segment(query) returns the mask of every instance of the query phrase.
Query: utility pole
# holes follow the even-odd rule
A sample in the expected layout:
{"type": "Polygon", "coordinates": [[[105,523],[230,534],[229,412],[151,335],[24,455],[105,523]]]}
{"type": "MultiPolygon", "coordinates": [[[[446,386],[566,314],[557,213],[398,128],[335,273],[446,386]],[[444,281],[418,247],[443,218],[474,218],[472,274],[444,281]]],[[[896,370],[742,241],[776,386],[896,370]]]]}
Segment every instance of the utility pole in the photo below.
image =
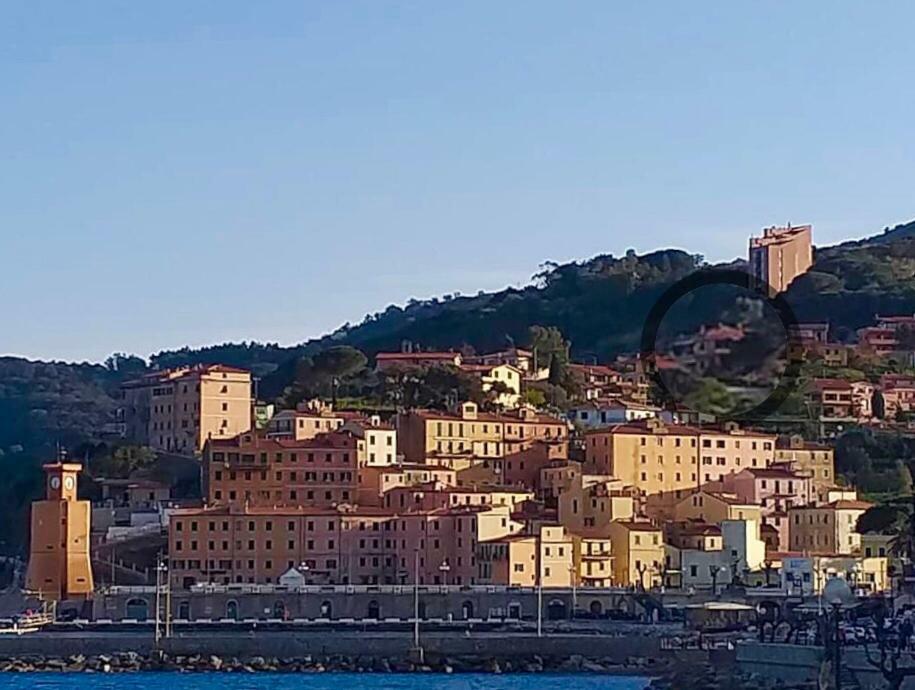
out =
{"type": "Polygon", "coordinates": [[[577,574],[575,566],[574,555],[573,556],[573,565],[569,567],[571,581],[572,593],[572,605],[570,619],[574,619],[577,606],[577,574]]]}
{"type": "Polygon", "coordinates": [[[542,637],[542,597],[543,593],[542,588],[542,576],[543,572],[542,555],[542,527],[537,539],[537,547],[538,551],[537,558],[537,637],[542,637]]]}
{"type": "Polygon", "coordinates": [[[171,635],[172,614],[171,611],[171,594],[170,571],[170,566],[163,562],[164,569],[166,602],[165,607],[165,637],[170,639],[171,635]]]}
{"type": "Polygon", "coordinates": [[[161,574],[161,552],[157,556],[155,571],[155,623],[154,634],[155,648],[158,650],[161,638],[160,622],[161,610],[160,598],[161,588],[160,584],[161,574]]]}
{"type": "Polygon", "coordinates": [[[419,591],[418,587],[419,581],[419,548],[414,550],[414,648],[420,650],[420,637],[419,614],[419,591]]]}

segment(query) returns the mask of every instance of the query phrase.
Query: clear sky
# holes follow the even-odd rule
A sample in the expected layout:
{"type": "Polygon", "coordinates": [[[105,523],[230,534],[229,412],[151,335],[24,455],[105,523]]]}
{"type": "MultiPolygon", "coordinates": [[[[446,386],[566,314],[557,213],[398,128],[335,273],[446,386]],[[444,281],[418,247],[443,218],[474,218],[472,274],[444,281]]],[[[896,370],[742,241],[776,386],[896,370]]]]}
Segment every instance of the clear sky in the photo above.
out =
{"type": "Polygon", "coordinates": [[[560,2],[518,1],[314,2],[4,0],[0,10],[0,351],[33,357],[100,360],[114,350],[146,355],[164,348],[246,339],[295,343],[412,297],[500,288],[526,282],[541,262],[675,246],[718,260],[744,255],[748,235],[766,224],[813,222],[819,245],[860,236],[915,217],[915,87],[915,3],[846,1],[560,2]]]}

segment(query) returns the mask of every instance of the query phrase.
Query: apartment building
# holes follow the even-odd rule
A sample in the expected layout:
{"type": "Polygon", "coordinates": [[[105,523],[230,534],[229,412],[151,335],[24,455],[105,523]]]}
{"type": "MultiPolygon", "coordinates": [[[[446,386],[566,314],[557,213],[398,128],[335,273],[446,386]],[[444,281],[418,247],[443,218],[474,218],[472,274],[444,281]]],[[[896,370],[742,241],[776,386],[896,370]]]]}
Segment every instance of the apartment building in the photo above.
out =
{"type": "Polygon", "coordinates": [[[673,494],[694,489],[699,485],[699,430],[693,427],[665,424],[659,420],[651,419],[612,426],[605,429],[597,429],[585,432],[584,437],[585,458],[584,469],[588,473],[612,476],[621,481],[623,485],[635,487],[646,495],[659,494],[673,494]]]}
{"type": "Polygon", "coordinates": [[[609,535],[584,537],[573,533],[573,585],[581,587],[613,587],[613,564],[612,541],[609,535]]]}
{"type": "Polygon", "coordinates": [[[358,468],[358,505],[382,506],[385,492],[400,487],[417,487],[431,483],[451,487],[457,486],[457,472],[453,469],[434,465],[416,464],[401,464],[394,466],[367,466],[358,468]]]}
{"type": "Polygon", "coordinates": [[[788,510],[791,550],[810,554],[847,555],[857,553],[861,546],[861,536],[857,530],[858,519],[873,505],[864,501],[843,499],[824,505],[793,507],[788,510]]]}
{"type": "Polygon", "coordinates": [[[427,410],[414,410],[398,415],[397,426],[400,448],[408,462],[422,462],[439,457],[498,458],[522,451],[538,440],[552,442],[568,442],[568,425],[564,420],[537,412],[525,407],[501,414],[481,412],[475,402],[465,402],[454,412],[427,410]]]}
{"type": "Polygon", "coordinates": [[[355,503],[358,489],[357,438],[349,432],[331,432],[300,440],[284,438],[267,438],[253,431],[225,440],[212,440],[205,446],[203,467],[204,493],[208,505],[331,507],[341,504],[355,503]]]}
{"type": "Polygon", "coordinates": [[[461,371],[480,378],[483,393],[489,393],[495,389],[497,391],[493,399],[495,404],[505,409],[512,409],[518,407],[521,391],[521,385],[524,373],[521,369],[509,364],[465,364],[460,365],[461,371]]]}
{"type": "Polygon", "coordinates": [[[588,477],[578,474],[571,479],[568,486],[563,488],[558,497],[558,512],[559,522],[575,535],[606,535],[608,523],[615,520],[632,520],[636,512],[636,499],[634,490],[625,488],[618,480],[610,478],[590,482],[588,477]]]}
{"type": "Polygon", "coordinates": [[[796,435],[786,438],[779,438],[776,443],[775,460],[776,464],[786,464],[791,471],[809,477],[815,495],[810,501],[823,501],[824,492],[835,486],[836,478],[834,458],[834,450],[830,445],[806,441],[800,436],[796,435]]]}
{"type": "Polygon", "coordinates": [[[752,503],[733,494],[711,491],[703,489],[681,499],[673,508],[672,521],[677,522],[692,521],[709,524],[720,524],[727,520],[748,520],[762,523],[762,510],[760,505],[752,503]]]}
{"type": "Polygon", "coordinates": [[[498,538],[522,527],[511,519],[507,509],[475,506],[462,506],[403,516],[378,508],[342,506],[332,509],[295,506],[276,507],[222,505],[214,507],[178,510],[173,514],[169,529],[170,572],[173,586],[186,588],[199,583],[230,584],[276,584],[291,568],[303,574],[306,584],[408,584],[418,580],[419,584],[469,585],[477,583],[476,545],[482,540],[498,538]]]}
{"type": "Polygon", "coordinates": [[[728,423],[720,430],[710,427],[701,427],[700,432],[700,478],[702,483],[719,482],[727,475],[748,468],[765,468],[772,464],[775,456],[776,436],[772,434],[764,434],[741,429],[736,424],[728,423]]]}
{"type": "Polygon", "coordinates": [[[634,486],[648,496],[660,494],[675,500],[705,483],[718,482],[727,474],[749,467],[767,467],[774,460],[775,436],[746,431],[730,423],[721,429],[668,424],[652,419],[585,432],[585,470],[600,474],[608,474],[619,479],[626,485],[634,486]]]}
{"type": "Polygon", "coordinates": [[[622,423],[630,422],[662,416],[660,408],[638,402],[616,398],[610,399],[597,398],[574,406],[569,410],[568,416],[570,421],[578,427],[586,429],[605,427],[622,423]]]}
{"type": "Polygon", "coordinates": [[[813,380],[807,391],[807,398],[819,419],[824,422],[845,423],[870,419],[873,415],[872,400],[875,390],[873,386],[866,382],[851,382],[841,379],[822,378],[813,380]]]}
{"type": "Polygon", "coordinates": [[[630,520],[620,520],[609,523],[608,530],[613,557],[613,581],[616,586],[638,586],[644,588],[649,588],[662,583],[665,559],[665,547],[661,529],[646,521],[630,520]]]}
{"type": "Polygon", "coordinates": [[[460,367],[463,361],[462,353],[456,352],[415,351],[407,351],[403,352],[380,352],[376,354],[376,371],[381,372],[399,368],[446,366],[460,367]]]}
{"type": "Polygon", "coordinates": [[[532,491],[518,488],[493,486],[483,487],[457,487],[432,482],[415,486],[401,486],[388,489],[383,496],[383,504],[385,508],[400,512],[421,512],[451,507],[466,506],[501,506],[513,508],[526,501],[532,500],[534,496],[532,491]]]}
{"type": "Polygon", "coordinates": [[[188,455],[195,455],[201,452],[207,440],[229,438],[249,430],[252,424],[251,373],[245,370],[223,365],[198,365],[152,373],[122,384],[123,412],[127,438],[136,444],[148,446],[159,451],[188,455]]]}
{"type": "Polygon", "coordinates": [[[292,410],[283,410],[273,415],[267,425],[267,436],[273,438],[284,438],[298,440],[310,439],[319,434],[338,430],[347,421],[347,417],[333,409],[332,405],[319,400],[302,401],[292,410]]]}
{"type": "Polygon", "coordinates": [[[758,280],[764,281],[777,292],[784,292],[794,279],[807,271],[813,263],[812,225],[793,226],[789,225],[784,227],[774,227],[764,228],[762,237],[751,237],[749,244],[749,261],[751,274],[758,280]]]}
{"type": "Polygon", "coordinates": [[[727,475],[721,483],[722,490],[749,504],[760,505],[763,525],[769,525],[773,531],[775,550],[787,552],[790,548],[788,518],[788,511],[791,507],[809,505],[817,500],[817,494],[810,477],[791,471],[785,463],[767,468],[749,468],[735,474],[727,475]]]}
{"type": "Polygon", "coordinates": [[[880,379],[880,388],[884,403],[884,418],[892,420],[896,419],[899,415],[915,413],[915,377],[907,375],[885,374],[880,379]]]}
{"type": "Polygon", "coordinates": [[[676,554],[671,554],[673,562],[678,562],[678,569],[681,575],[680,586],[700,589],[711,588],[727,584],[733,581],[742,581],[749,572],[759,571],[765,560],[766,554],[765,543],[760,539],[759,524],[752,520],[724,520],[719,527],[720,540],[718,548],[680,548],[676,554]]]}
{"type": "Polygon", "coordinates": [[[480,542],[478,548],[479,573],[478,582],[482,584],[533,587],[541,583],[543,587],[570,587],[574,573],[574,541],[561,525],[541,525],[531,532],[501,537],[480,542]]]}
{"type": "Polygon", "coordinates": [[[545,380],[549,374],[549,369],[538,365],[536,354],[530,350],[513,347],[505,350],[479,355],[468,356],[464,358],[464,363],[471,364],[492,366],[504,364],[511,366],[521,371],[523,376],[527,380],[545,380]]]}

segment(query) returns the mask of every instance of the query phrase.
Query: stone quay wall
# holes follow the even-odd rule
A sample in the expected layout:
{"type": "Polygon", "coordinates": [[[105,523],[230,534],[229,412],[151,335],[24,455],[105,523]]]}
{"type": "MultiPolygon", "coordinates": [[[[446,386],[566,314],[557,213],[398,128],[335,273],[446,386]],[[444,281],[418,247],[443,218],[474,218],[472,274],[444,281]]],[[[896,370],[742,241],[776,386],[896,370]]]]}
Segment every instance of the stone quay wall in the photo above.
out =
{"type": "MultiPolygon", "coordinates": [[[[276,658],[328,657],[335,656],[405,660],[413,654],[413,638],[409,633],[377,634],[350,631],[320,632],[271,632],[233,631],[225,632],[187,633],[161,640],[159,648],[170,656],[215,656],[248,659],[255,657],[276,658]]],[[[548,635],[541,638],[531,634],[494,634],[467,636],[459,634],[430,634],[421,636],[421,646],[428,657],[485,659],[527,659],[537,657],[548,659],[588,658],[608,660],[623,664],[635,658],[644,659],[646,664],[662,656],[659,639],[647,636],[615,637],[596,635],[548,635]]],[[[55,633],[43,632],[20,636],[10,635],[0,637],[0,659],[46,656],[58,657],[112,655],[130,652],[148,656],[156,649],[152,631],[128,632],[55,633]]]]}
{"type": "MultiPolygon", "coordinates": [[[[409,586],[396,591],[375,591],[365,588],[343,591],[315,587],[301,590],[272,589],[235,591],[222,589],[210,591],[173,591],[170,597],[171,617],[176,620],[325,620],[408,620],[414,617],[414,594],[409,586]]],[[[447,620],[534,619],[537,615],[538,598],[535,590],[496,590],[420,587],[420,618],[447,620]]],[[[644,612],[631,593],[608,590],[589,590],[574,592],[568,589],[550,589],[543,592],[542,600],[544,620],[563,620],[569,618],[574,603],[574,609],[600,615],[613,611],[636,617],[644,612]]],[[[116,621],[154,618],[155,594],[153,588],[119,588],[114,591],[97,593],[92,602],[91,619],[116,621]]],[[[165,598],[161,595],[163,613],[165,598]]]]}

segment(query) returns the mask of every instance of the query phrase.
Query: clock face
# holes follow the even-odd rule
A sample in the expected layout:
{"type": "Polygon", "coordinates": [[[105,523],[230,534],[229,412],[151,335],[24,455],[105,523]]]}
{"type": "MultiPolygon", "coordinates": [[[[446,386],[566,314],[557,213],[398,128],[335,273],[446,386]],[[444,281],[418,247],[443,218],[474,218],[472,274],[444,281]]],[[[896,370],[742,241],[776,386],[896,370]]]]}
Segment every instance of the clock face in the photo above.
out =
{"type": "Polygon", "coordinates": [[[75,485],[74,478],[71,476],[67,476],[64,480],[64,485],[65,489],[70,490],[74,489],[74,483],[75,485]]]}
{"type": "Polygon", "coordinates": [[[50,477],[50,487],[55,490],[59,489],[61,484],[60,478],[58,476],[50,477]]]}

